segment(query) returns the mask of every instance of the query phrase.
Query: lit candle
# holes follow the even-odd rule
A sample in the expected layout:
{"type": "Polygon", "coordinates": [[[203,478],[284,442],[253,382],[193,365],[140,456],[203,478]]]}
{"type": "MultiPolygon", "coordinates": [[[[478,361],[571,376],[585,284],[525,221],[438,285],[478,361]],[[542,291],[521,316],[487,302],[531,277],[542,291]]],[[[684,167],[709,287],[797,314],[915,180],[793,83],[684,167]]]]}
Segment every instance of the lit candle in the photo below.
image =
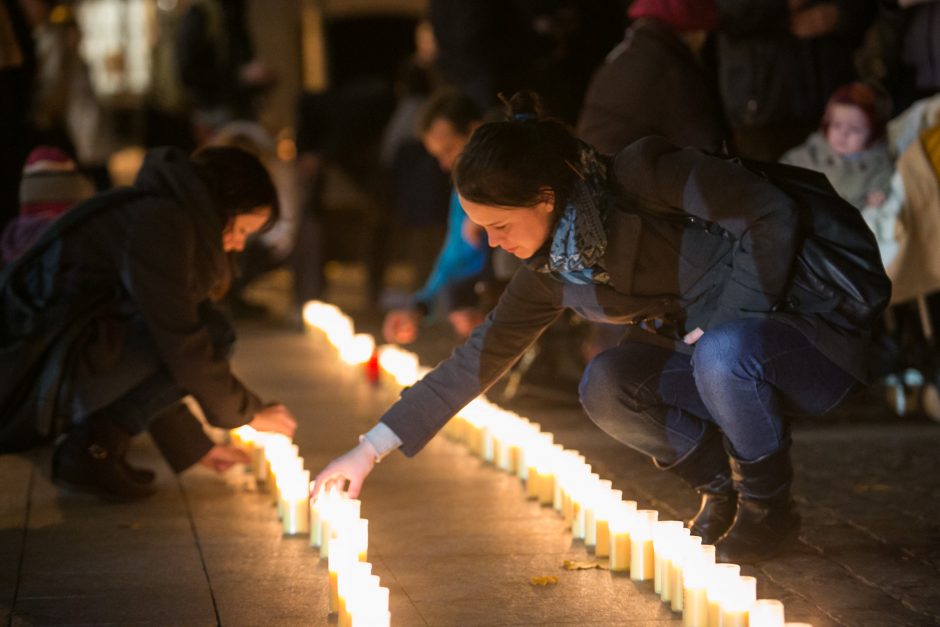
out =
{"type": "Polygon", "coordinates": [[[740,566],[736,564],[715,564],[709,571],[707,581],[707,595],[709,607],[709,625],[720,625],[721,609],[721,603],[722,599],[740,576],[740,566]]]}
{"type": "Polygon", "coordinates": [[[339,532],[344,536],[348,535],[354,544],[357,553],[358,561],[364,562],[368,561],[368,520],[360,518],[351,522],[339,532]]]}
{"type": "Polygon", "coordinates": [[[355,556],[355,549],[351,542],[345,541],[342,539],[337,539],[333,544],[333,550],[328,558],[329,592],[329,610],[330,614],[339,612],[338,589],[339,573],[348,571],[349,567],[356,561],[355,556]]]}
{"type": "Polygon", "coordinates": [[[349,603],[361,589],[370,586],[371,563],[355,561],[351,564],[347,564],[339,573],[337,583],[337,592],[338,602],[337,606],[338,622],[339,627],[350,627],[350,614],[347,609],[349,603]]]}
{"type": "Polygon", "coordinates": [[[671,598],[671,609],[676,612],[682,612],[684,605],[684,573],[686,565],[691,559],[693,555],[700,553],[702,538],[698,536],[691,536],[688,529],[680,537],[681,542],[675,547],[670,556],[669,570],[669,583],[672,587],[671,598]]]}
{"type": "Polygon", "coordinates": [[[715,564],[715,547],[711,545],[701,545],[690,549],[690,553],[683,566],[683,575],[682,579],[683,591],[683,627],[709,627],[709,613],[708,590],[709,574],[715,564]]]}
{"type": "Polygon", "coordinates": [[[756,578],[747,576],[740,576],[728,589],[728,593],[721,599],[720,620],[721,627],[748,627],[749,612],[756,600],[756,578]]]}
{"type": "Polygon", "coordinates": [[[358,604],[352,613],[352,627],[390,627],[389,596],[389,589],[379,586],[371,588],[362,603],[358,604]]]}
{"type": "Polygon", "coordinates": [[[690,537],[690,530],[681,526],[670,534],[670,539],[665,546],[661,564],[662,574],[662,587],[660,595],[662,600],[670,604],[670,607],[675,604],[675,600],[677,569],[674,563],[678,564],[679,556],[683,542],[690,537]]]}
{"type": "Polygon", "coordinates": [[[309,493],[310,473],[307,469],[299,473],[290,476],[289,483],[282,492],[283,506],[282,517],[284,535],[296,535],[309,533],[310,528],[309,501],[309,493]]]}
{"type": "Polygon", "coordinates": [[[360,517],[361,502],[356,499],[338,498],[329,509],[321,510],[321,534],[320,557],[328,557],[330,550],[330,544],[334,534],[334,529],[341,529],[346,523],[350,523],[360,517]]]}
{"type": "MultiPolygon", "coordinates": [[[[622,490],[611,490],[603,500],[602,504],[595,515],[595,532],[596,536],[595,555],[599,557],[610,557],[610,540],[611,536],[609,522],[616,508],[622,503],[627,509],[625,520],[629,525],[629,519],[637,509],[635,501],[622,501],[622,490]]],[[[626,533],[629,535],[629,528],[626,533]]]]}
{"type": "Polygon", "coordinates": [[[597,542],[597,529],[596,525],[597,521],[597,511],[603,507],[603,500],[608,497],[613,483],[609,480],[598,480],[589,487],[589,492],[585,504],[584,514],[585,528],[584,540],[587,547],[595,547],[597,542]]]}
{"type": "MultiPolygon", "coordinates": [[[[666,561],[665,557],[669,547],[675,540],[676,532],[683,527],[683,522],[674,520],[658,521],[653,524],[652,531],[654,558],[654,592],[663,597],[665,578],[666,580],[666,561]]],[[[667,601],[670,599],[662,598],[667,601]]]]}
{"type": "Polygon", "coordinates": [[[753,605],[750,610],[749,619],[749,627],[785,627],[784,610],[784,606],[782,602],[778,600],[768,599],[759,599],[753,605]]]}
{"type": "Polygon", "coordinates": [[[310,505],[310,546],[315,547],[320,547],[322,540],[322,519],[329,514],[323,513],[329,511],[340,498],[337,490],[332,485],[329,489],[324,491],[319,494],[316,500],[311,500],[310,505]]]}
{"type": "Polygon", "coordinates": [[[611,507],[609,515],[609,529],[610,533],[609,544],[609,568],[611,572],[629,572],[631,564],[631,533],[634,523],[634,517],[636,513],[636,503],[632,501],[618,503],[611,507]]]}
{"type": "Polygon", "coordinates": [[[654,510],[637,510],[632,518],[633,524],[630,534],[631,553],[630,572],[631,579],[635,581],[646,581],[654,578],[653,534],[653,524],[657,521],[658,512],[654,510]]]}
{"type": "Polygon", "coordinates": [[[598,473],[590,473],[588,474],[583,474],[575,480],[571,495],[573,507],[572,534],[575,538],[583,540],[585,537],[586,529],[585,506],[590,490],[590,486],[594,485],[599,479],[598,473]]]}

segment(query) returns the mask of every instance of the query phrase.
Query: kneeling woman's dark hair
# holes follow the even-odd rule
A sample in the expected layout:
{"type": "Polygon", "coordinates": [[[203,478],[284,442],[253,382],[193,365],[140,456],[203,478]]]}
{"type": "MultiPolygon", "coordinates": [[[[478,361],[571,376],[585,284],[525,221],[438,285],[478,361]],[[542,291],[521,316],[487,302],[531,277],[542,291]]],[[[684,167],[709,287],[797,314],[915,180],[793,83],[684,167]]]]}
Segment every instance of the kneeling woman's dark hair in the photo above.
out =
{"type": "Polygon", "coordinates": [[[193,153],[191,159],[201,180],[205,183],[211,200],[225,226],[237,215],[250,213],[259,206],[271,206],[271,215],[266,224],[271,226],[279,217],[279,206],[277,193],[267,170],[255,156],[241,149],[230,147],[205,147],[193,153]]]}
{"type": "Polygon", "coordinates": [[[539,98],[534,92],[516,92],[510,101],[503,100],[507,107],[507,121],[485,124],[476,130],[457,161],[454,172],[455,183],[460,195],[471,201],[494,206],[525,207],[536,205],[543,200],[545,188],[550,188],[555,193],[555,209],[562,208],[578,178],[574,164],[578,163],[578,145],[567,126],[554,119],[542,119],[539,98]]]}

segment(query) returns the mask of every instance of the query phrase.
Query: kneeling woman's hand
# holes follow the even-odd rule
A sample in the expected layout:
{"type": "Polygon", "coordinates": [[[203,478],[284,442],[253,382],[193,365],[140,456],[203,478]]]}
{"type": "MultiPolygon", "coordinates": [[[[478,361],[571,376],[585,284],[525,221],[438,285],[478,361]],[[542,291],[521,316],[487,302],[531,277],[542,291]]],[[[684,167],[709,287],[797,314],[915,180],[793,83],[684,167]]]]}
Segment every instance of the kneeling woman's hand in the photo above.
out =
{"type": "Polygon", "coordinates": [[[374,467],[376,458],[376,452],[373,446],[366,440],[362,440],[358,446],[330,462],[316,477],[314,485],[311,491],[311,498],[315,499],[321,490],[334,486],[342,490],[346,481],[348,481],[347,495],[351,498],[357,498],[364,480],[374,467]]]}
{"type": "Polygon", "coordinates": [[[200,464],[219,473],[224,472],[237,463],[242,463],[247,464],[250,460],[247,454],[243,451],[233,446],[221,444],[216,444],[199,461],[200,464]]]}

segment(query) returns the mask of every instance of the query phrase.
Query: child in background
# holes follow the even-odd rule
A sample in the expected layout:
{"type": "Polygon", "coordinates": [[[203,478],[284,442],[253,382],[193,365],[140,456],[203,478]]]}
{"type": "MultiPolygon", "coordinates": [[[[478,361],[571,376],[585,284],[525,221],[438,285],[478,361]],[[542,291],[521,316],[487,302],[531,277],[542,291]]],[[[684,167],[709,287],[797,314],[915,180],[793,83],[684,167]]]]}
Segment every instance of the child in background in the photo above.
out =
{"type": "Polygon", "coordinates": [[[857,82],[839,87],[829,99],[819,131],[814,132],[804,143],[790,150],[781,158],[781,162],[823,172],[840,195],[860,210],[872,206],[881,206],[888,193],[893,172],[893,162],[883,138],[889,104],[885,96],[869,84],[857,82]]]}
{"type": "Polygon", "coordinates": [[[75,163],[61,149],[40,145],[29,154],[24,167],[20,184],[20,213],[7,226],[0,237],[0,268],[10,263],[32,245],[51,222],[74,205],[95,193],[91,182],[79,172],[75,163]]]}

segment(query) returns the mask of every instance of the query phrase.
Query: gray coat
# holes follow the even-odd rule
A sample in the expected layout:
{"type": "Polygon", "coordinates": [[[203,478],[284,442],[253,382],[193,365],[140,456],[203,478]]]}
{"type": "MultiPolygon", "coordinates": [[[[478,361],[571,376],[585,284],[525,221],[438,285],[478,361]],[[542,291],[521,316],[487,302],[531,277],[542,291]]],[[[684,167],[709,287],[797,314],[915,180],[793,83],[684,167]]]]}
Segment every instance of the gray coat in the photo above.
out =
{"type": "Polygon", "coordinates": [[[465,343],[421,381],[404,392],[401,399],[381,419],[403,441],[402,452],[413,456],[464,405],[489,388],[566,308],[590,320],[630,324],[629,339],[648,342],[689,353],[694,349],[681,343],[682,335],[698,327],[706,331],[735,318],[759,316],[776,318],[799,329],[830,359],[860,380],[865,378],[866,330],[841,328],[819,310],[826,297],[800,290],[796,306],[781,312],[778,305],[792,296],[800,279],[793,270],[801,241],[797,209],[789,197],[762,178],[729,161],[710,156],[691,148],[680,149],[661,138],[649,137],[627,147],[614,158],[608,170],[609,189],[616,206],[607,217],[608,248],[601,264],[611,279],[609,284],[571,284],[553,274],[534,271],[541,265],[540,252],[515,274],[496,307],[465,343]],[[659,215],[643,208],[647,200],[677,208],[676,215],[659,215]]]}

